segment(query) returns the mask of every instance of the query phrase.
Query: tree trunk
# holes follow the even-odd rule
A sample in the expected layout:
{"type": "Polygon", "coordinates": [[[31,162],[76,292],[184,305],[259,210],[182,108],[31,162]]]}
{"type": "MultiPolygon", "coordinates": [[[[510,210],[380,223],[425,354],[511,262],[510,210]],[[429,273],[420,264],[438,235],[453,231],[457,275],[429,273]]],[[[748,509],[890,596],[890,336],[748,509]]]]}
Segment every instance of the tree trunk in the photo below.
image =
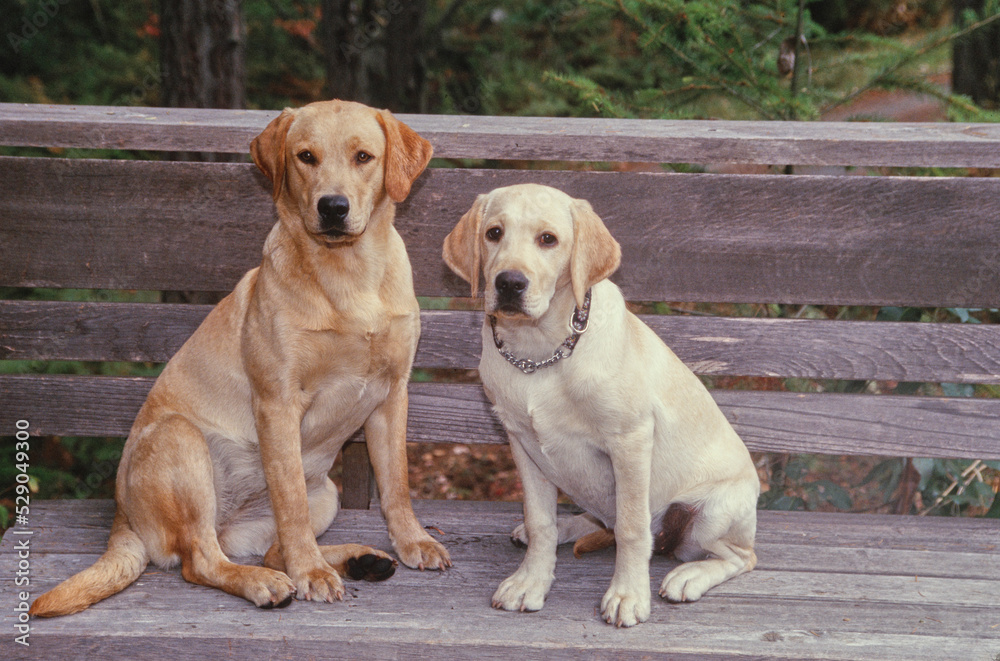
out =
{"type": "MultiPolygon", "coordinates": [[[[245,30],[239,0],[160,0],[160,43],[161,103],[167,107],[202,108],[245,108],[245,30]]],[[[214,303],[221,299],[222,294],[213,292],[163,292],[165,302],[214,303]]],[[[169,158],[176,160],[213,161],[241,161],[241,154],[192,153],[170,153],[169,158]]]]}
{"type": "Polygon", "coordinates": [[[385,51],[386,73],[373,96],[380,107],[385,107],[395,112],[420,112],[423,108],[424,74],[422,58],[423,50],[423,17],[426,5],[425,0],[411,0],[401,3],[390,0],[387,4],[391,10],[398,4],[404,5],[399,12],[393,14],[385,28],[385,51]]]}
{"type": "MultiPolygon", "coordinates": [[[[971,97],[976,104],[988,109],[1000,109],[1000,22],[995,22],[955,41],[953,52],[953,66],[952,87],[954,92],[971,97]]],[[[982,16],[985,0],[954,0],[955,19],[959,26],[963,24],[962,13],[970,9],[982,16]]]]}
{"type": "Polygon", "coordinates": [[[422,62],[423,37],[423,17],[427,0],[323,0],[320,33],[327,74],[325,93],[328,97],[356,101],[377,107],[384,107],[396,112],[415,112],[421,110],[424,81],[422,62]]]}
{"type": "Polygon", "coordinates": [[[370,0],[358,2],[350,0],[322,0],[321,7],[320,34],[320,43],[324,52],[324,62],[326,70],[326,83],[323,93],[329,98],[335,98],[364,102],[368,99],[366,68],[364,63],[370,55],[368,51],[372,43],[371,37],[364,34],[358,22],[359,13],[363,13],[371,4],[370,0]]]}
{"type": "Polygon", "coordinates": [[[160,54],[163,96],[162,101],[166,107],[210,108],[245,108],[245,32],[240,4],[237,0],[161,0],[161,31],[160,54]]]}

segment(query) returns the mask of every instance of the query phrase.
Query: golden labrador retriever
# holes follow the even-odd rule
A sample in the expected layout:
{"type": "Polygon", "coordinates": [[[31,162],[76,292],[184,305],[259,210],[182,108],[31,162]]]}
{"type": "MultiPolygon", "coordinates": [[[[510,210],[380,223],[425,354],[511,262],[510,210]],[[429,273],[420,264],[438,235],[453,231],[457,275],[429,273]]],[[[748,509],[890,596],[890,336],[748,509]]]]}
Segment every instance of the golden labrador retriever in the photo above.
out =
{"type": "Polygon", "coordinates": [[[328,528],[338,511],[338,493],[328,474],[340,447],[359,428],[363,426],[393,547],[405,565],[424,569],[450,566],[449,553],[423,530],[413,513],[409,496],[405,444],[408,378],[419,334],[419,312],[404,244],[393,226],[395,203],[403,201],[433,154],[430,144],[388,113],[354,103],[331,101],[283,111],[250,145],[254,161],[272,182],[278,220],[265,241],[262,264],[246,274],[168,363],[138,414],[124,449],[116,481],[117,508],[107,552],[93,565],[36,599],[30,613],[46,617],[74,613],[125,588],[139,576],[150,560],[165,568],[180,562],[184,579],[223,590],[264,607],[285,606],[293,598],[331,601],[344,596],[341,575],[378,580],[393,574],[395,562],[384,553],[361,545],[319,546],[315,538],[328,528]],[[227,556],[265,554],[264,567],[233,564],[227,556]]]}
{"type": "Polygon", "coordinates": [[[485,319],[480,373],[485,390],[506,430],[524,488],[524,524],[513,531],[513,539],[528,544],[525,558],[515,573],[501,583],[491,601],[497,609],[531,611],[541,609],[553,580],[557,544],[577,540],[576,552],[617,542],[615,573],[601,604],[603,619],[618,626],[632,626],[649,618],[651,605],[649,563],[656,532],[656,551],[673,553],[683,562],[664,577],[659,594],[671,601],[696,601],[710,588],[755,566],[753,549],[759,481],[749,453],[698,378],[627,308],[620,290],[606,278],[618,268],[621,249],[588,203],[551,188],[529,184],[497,189],[479,197],[444,242],[444,261],[478,293],[480,269],[485,277],[485,319]],[[588,512],[574,517],[556,517],[557,487],[588,512]]]}

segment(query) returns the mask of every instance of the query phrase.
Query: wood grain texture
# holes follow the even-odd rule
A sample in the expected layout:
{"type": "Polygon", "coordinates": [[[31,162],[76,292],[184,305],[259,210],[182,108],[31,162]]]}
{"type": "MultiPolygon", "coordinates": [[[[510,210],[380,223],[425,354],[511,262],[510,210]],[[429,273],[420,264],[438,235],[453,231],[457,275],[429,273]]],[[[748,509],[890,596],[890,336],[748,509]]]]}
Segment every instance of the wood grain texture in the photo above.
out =
{"type": "Polygon", "coordinates": [[[342,486],[341,507],[348,509],[365,509],[369,507],[374,487],[374,475],[369,459],[366,445],[359,443],[347,443],[342,450],[342,486]]]}
{"type": "MultiPolygon", "coordinates": [[[[994,124],[702,121],[423,115],[402,115],[398,117],[434,144],[436,157],[455,158],[657,162],[998,167],[1000,163],[1000,129],[994,124]]],[[[40,146],[247,153],[250,142],[279,111],[215,110],[14,104],[0,104],[0,144],[14,146],[40,146]]]]}
{"type": "MultiPolygon", "coordinates": [[[[384,584],[347,582],[346,600],[332,605],[298,601],[279,613],[253,609],[241,600],[214,590],[185,583],[177,570],[148,569],[132,587],[72,617],[32,621],[31,654],[55,654],[66,659],[132,656],[141,648],[143,658],[180,660],[232,655],[267,655],[281,659],[320,658],[335,653],[358,658],[475,659],[489,658],[624,659],[667,656],[671,658],[894,659],[989,658],[1000,646],[995,607],[997,555],[982,543],[982,535],[996,530],[994,521],[835,514],[759,512],[757,569],[717,587],[694,604],[670,605],[654,596],[650,621],[626,632],[605,625],[597,616],[597,606],[613,570],[613,548],[574,560],[568,547],[560,548],[555,581],[543,611],[530,614],[506,613],[489,608],[489,598],[499,581],[516,567],[524,553],[508,542],[509,531],[521,520],[519,503],[415,502],[417,515],[448,548],[456,565],[448,572],[420,572],[401,569],[384,584]],[[936,574],[922,574],[920,555],[911,549],[924,545],[951,549],[940,557],[936,574]]],[[[108,500],[82,503],[37,502],[32,540],[32,597],[94,561],[106,540],[113,510],[108,500]]],[[[379,509],[342,511],[320,543],[358,542],[391,549],[379,509]]],[[[15,537],[9,531],[0,544],[0,571],[12,576],[16,566],[15,537]]],[[[655,556],[651,564],[651,588],[676,563],[655,556]]],[[[13,603],[13,581],[0,582],[1,603],[13,603]]],[[[12,630],[14,614],[11,607],[0,614],[0,625],[12,630]]],[[[1,644],[13,651],[9,636],[1,644]]]]}
{"type": "MultiPolygon", "coordinates": [[[[760,511],[755,547],[761,559],[757,568],[782,571],[808,571],[816,568],[815,547],[836,549],[836,553],[824,555],[823,571],[875,575],[890,566],[897,574],[924,577],[1000,580],[1000,558],[995,557],[997,524],[988,519],[936,517],[854,514],[848,517],[813,516],[798,512],[760,511]],[[946,561],[953,554],[962,561],[954,566],[946,561]],[[961,538],[954,537],[958,525],[961,529],[961,538]]],[[[104,551],[114,505],[112,500],[59,501],[58,505],[46,500],[32,510],[31,526],[45,535],[44,546],[46,554],[98,555],[104,551]],[[58,535],[47,531],[58,527],[58,535]]],[[[430,517],[452,545],[482,545],[475,562],[488,563],[494,554],[507,549],[508,539],[492,537],[514,525],[509,520],[520,515],[517,502],[452,501],[447,504],[417,500],[415,507],[430,517]]],[[[342,510],[328,534],[343,539],[371,539],[385,534],[385,522],[366,511],[342,510]]]]}
{"type": "MultiPolygon", "coordinates": [[[[371,659],[591,658],[992,659],[1000,653],[1000,561],[995,520],[760,512],[757,570],[716,588],[698,603],[674,607],[654,597],[651,621],[627,633],[605,626],[596,613],[614,565],[613,548],[576,560],[562,548],[554,586],[542,613],[501,613],[488,607],[489,595],[524,555],[509,543],[509,532],[520,520],[519,504],[415,501],[418,517],[448,547],[456,564],[448,573],[400,571],[385,584],[349,584],[345,603],[296,603],[282,612],[259,611],[222,592],[184,583],[177,572],[149,569],[127,590],[74,617],[32,621],[31,657],[197,659],[226,656],[298,659],[334,655],[371,659]]],[[[396,217],[413,261],[417,293],[438,296],[468,295],[440,261],[440,242],[479,192],[521,181],[548,183],[591,201],[624,247],[624,264],[615,278],[632,300],[666,300],[984,307],[1000,306],[1000,180],[433,170],[424,175],[396,217]]],[[[260,259],[260,247],[274,217],[266,183],[252,165],[0,158],[0,286],[227,290],[260,259]]],[[[836,165],[1000,166],[1000,126],[714,122],[422,116],[401,116],[448,158],[836,165]]],[[[645,319],[695,370],[702,374],[986,383],[1000,382],[1000,333],[984,326],[667,317],[645,319]]],[[[752,450],[1000,459],[1000,400],[716,391],[712,394],[752,450]]],[[[0,301],[0,359],[163,361],[170,356],[208,313],[205,306],[0,301]]],[[[276,112],[0,105],[0,145],[241,152],[276,112]]],[[[28,418],[33,435],[124,436],[152,383],[152,379],[46,375],[0,376],[0,430],[28,418]]],[[[113,509],[109,502],[31,502],[31,596],[92,563],[105,547],[113,509]]],[[[504,443],[506,438],[479,385],[411,384],[410,441],[504,443]]],[[[424,312],[418,366],[470,369],[478,364],[480,313],[424,312]]],[[[321,543],[359,542],[391,549],[379,509],[343,509],[321,543]]],[[[364,445],[352,442],[344,449],[344,506],[366,508],[372,482],[364,445]]],[[[14,632],[17,598],[13,580],[0,581],[0,627],[14,632]]],[[[0,573],[14,577],[18,564],[15,529],[0,541],[0,573]]],[[[25,652],[9,634],[0,640],[0,656],[20,659],[25,652]]],[[[653,559],[652,588],[675,563],[653,559]]]]}
{"type": "MultiPolygon", "coordinates": [[[[1000,179],[653,174],[649,173],[544,172],[436,169],[426,172],[414,187],[414,195],[399,207],[396,224],[407,243],[419,296],[468,296],[468,286],[448,271],[440,256],[443,239],[479,193],[518,182],[547,183],[590,201],[623,246],[623,265],[613,278],[631,300],[646,300],[989,307],[1000,307],[1000,179]]],[[[0,286],[132,289],[230,290],[247,270],[259,264],[263,239],[275,220],[265,181],[253,165],[45,159],[0,157],[6,195],[0,200],[0,286]],[[137,190],[136,181],[150,182],[137,190]]]]}
{"type": "MultiPolygon", "coordinates": [[[[713,375],[954,382],[959,383],[1000,383],[1000,327],[992,325],[828,321],[824,320],[728,318],[669,315],[642,315],[642,319],[698,374],[713,375]]],[[[61,360],[167,362],[211,310],[211,306],[128,303],[92,303],[49,301],[0,301],[0,360],[61,360]]],[[[422,311],[421,320],[422,334],[414,366],[428,368],[477,369],[480,358],[482,313],[459,311],[422,311]]]]}
{"type": "MultiPolygon", "coordinates": [[[[750,449],[756,451],[831,454],[986,459],[1000,459],[1000,399],[975,399],[716,390],[711,393],[750,449]]],[[[0,429],[11,429],[18,418],[30,420],[32,435],[125,436],[153,381],[149,378],[0,375],[0,394],[5,404],[0,411],[0,429]]],[[[479,443],[506,443],[505,435],[479,385],[412,383],[409,390],[408,440],[422,442],[479,443]]]]}

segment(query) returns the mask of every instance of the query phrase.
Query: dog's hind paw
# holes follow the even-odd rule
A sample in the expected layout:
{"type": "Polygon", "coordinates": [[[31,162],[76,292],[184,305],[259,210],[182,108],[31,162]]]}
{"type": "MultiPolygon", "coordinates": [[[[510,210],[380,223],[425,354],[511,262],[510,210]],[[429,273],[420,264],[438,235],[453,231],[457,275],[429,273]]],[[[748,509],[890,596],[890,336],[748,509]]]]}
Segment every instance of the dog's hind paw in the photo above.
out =
{"type": "Polygon", "coordinates": [[[676,603],[697,601],[703,596],[705,592],[720,581],[704,569],[706,563],[702,561],[685,563],[675,568],[669,572],[662,582],[659,595],[671,602],[676,603]]]}
{"type": "Polygon", "coordinates": [[[391,577],[395,572],[397,564],[394,560],[372,554],[366,554],[355,558],[349,558],[347,562],[347,576],[355,580],[363,580],[371,582],[383,581],[391,577]]]}

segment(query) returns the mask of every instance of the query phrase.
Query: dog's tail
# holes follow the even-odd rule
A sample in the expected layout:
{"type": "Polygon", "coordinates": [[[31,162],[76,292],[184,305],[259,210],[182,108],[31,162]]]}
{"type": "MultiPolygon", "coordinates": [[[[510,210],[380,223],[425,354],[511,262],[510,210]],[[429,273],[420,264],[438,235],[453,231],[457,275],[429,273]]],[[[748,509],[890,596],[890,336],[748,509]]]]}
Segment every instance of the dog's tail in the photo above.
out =
{"type": "Polygon", "coordinates": [[[95,603],[121,591],[140,576],[149,562],[149,555],[141,539],[130,527],[124,514],[117,510],[112,528],[107,550],[92,566],[76,574],[36,599],[29,609],[29,614],[40,617],[51,617],[72,614],[83,610],[95,603]]]}

